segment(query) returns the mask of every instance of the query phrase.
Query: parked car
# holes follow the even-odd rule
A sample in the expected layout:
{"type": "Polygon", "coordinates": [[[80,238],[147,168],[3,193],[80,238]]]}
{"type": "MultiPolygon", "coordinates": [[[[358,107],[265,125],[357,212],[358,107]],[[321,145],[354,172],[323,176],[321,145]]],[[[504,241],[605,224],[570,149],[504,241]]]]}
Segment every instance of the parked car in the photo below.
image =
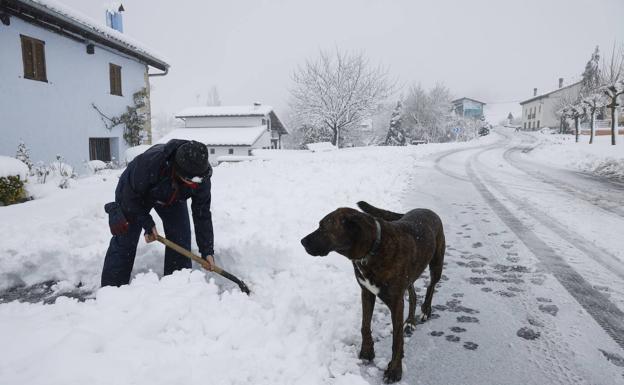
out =
{"type": "Polygon", "coordinates": [[[479,130],[478,132],[479,136],[484,136],[489,134],[490,133],[490,129],[486,126],[482,126],[479,130]]]}
{"type": "Polygon", "coordinates": [[[410,144],[415,145],[425,144],[428,142],[425,140],[417,140],[415,139],[410,141],[410,144]]]}

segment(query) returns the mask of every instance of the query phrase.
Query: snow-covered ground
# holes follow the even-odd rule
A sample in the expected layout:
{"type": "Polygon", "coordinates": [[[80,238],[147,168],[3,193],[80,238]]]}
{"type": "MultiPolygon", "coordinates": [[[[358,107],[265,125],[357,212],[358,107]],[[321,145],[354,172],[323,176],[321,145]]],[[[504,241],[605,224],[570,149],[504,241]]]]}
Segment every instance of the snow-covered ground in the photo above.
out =
{"type": "Polygon", "coordinates": [[[540,162],[581,171],[624,181],[624,135],[616,137],[619,143],[615,146],[611,145],[611,135],[595,136],[593,144],[589,144],[589,135],[581,135],[577,144],[573,135],[550,134],[538,132],[525,134],[533,137],[535,147],[527,157],[533,157],[540,162]]]}
{"type": "MultiPolygon", "coordinates": [[[[253,294],[249,298],[228,282],[198,270],[179,272],[161,279],[163,246],[140,242],[132,283],[126,287],[97,289],[104,255],[110,238],[103,205],[112,199],[119,170],[76,180],[68,190],[46,190],[36,201],[0,208],[0,284],[2,288],[60,280],[51,290],[57,294],[67,290],[97,291],[85,302],[60,296],[53,304],[12,302],[0,304],[0,384],[206,384],[379,384],[390,355],[390,318],[387,310],[379,301],[372,321],[377,357],[371,365],[357,359],[360,341],[360,293],[348,260],[334,253],[324,258],[308,257],[299,242],[325,214],[340,206],[353,206],[360,200],[399,212],[416,207],[432,207],[443,219],[448,246],[443,280],[434,299],[434,318],[421,326],[406,343],[403,384],[537,384],[550,383],[613,384],[624,381],[624,352],[566,285],[560,281],[526,233],[518,232],[515,223],[504,215],[496,202],[503,202],[512,217],[526,223],[548,247],[558,248],[588,281],[623,309],[624,285],[602,265],[582,260],[581,245],[570,251],[544,225],[526,213],[527,207],[515,203],[499,183],[519,183],[512,165],[505,164],[497,152],[521,145],[525,136],[495,133],[470,143],[381,148],[357,148],[318,153],[279,151],[273,159],[265,152],[262,160],[219,165],[213,175],[213,213],[217,262],[247,282],[253,294]],[[482,188],[491,189],[492,199],[482,188]]],[[[598,244],[618,258],[615,241],[598,244]]],[[[550,189],[525,178],[529,188],[550,189]]],[[[417,283],[418,290],[426,285],[423,277],[417,283]]],[[[553,220],[567,221],[567,216],[553,216],[553,220]]]]}

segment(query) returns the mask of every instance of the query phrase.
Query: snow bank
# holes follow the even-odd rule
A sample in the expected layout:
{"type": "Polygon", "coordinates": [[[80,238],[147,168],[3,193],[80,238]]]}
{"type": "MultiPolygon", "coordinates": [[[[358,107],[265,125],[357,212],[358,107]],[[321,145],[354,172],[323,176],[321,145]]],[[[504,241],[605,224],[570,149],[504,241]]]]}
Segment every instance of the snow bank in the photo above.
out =
{"type": "Polygon", "coordinates": [[[125,161],[128,163],[132,161],[135,157],[143,153],[152,146],[150,145],[140,145],[128,148],[125,152],[125,161]]]}
{"type": "Polygon", "coordinates": [[[320,142],[318,143],[310,143],[305,146],[311,151],[316,152],[332,151],[337,149],[338,148],[331,143],[329,142],[320,142]]]}
{"type": "Polygon", "coordinates": [[[617,136],[618,145],[611,145],[611,136],[595,136],[593,145],[588,144],[589,136],[583,134],[579,138],[579,143],[576,143],[573,135],[566,135],[542,133],[529,133],[536,139],[538,143],[534,150],[525,155],[533,157],[545,162],[618,180],[624,181],[624,136],[617,136]]]}
{"type": "Polygon", "coordinates": [[[0,156],[0,177],[16,176],[20,176],[21,180],[25,180],[28,174],[28,166],[21,161],[12,157],[0,156]]]}
{"type": "Polygon", "coordinates": [[[106,163],[100,160],[92,160],[85,163],[88,170],[92,173],[95,173],[102,170],[106,169],[106,163]]]}

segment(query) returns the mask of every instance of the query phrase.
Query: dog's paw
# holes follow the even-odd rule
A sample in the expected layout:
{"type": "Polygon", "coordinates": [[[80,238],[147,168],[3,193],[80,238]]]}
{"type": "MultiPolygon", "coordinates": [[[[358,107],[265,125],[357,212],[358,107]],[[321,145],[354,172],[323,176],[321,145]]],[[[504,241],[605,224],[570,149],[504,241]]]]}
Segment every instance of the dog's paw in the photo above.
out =
{"type": "Polygon", "coordinates": [[[412,335],[416,328],[416,325],[411,323],[406,323],[404,327],[404,332],[405,336],[409,337],[412,336],[412,335]]]}
{"type": "Polygon", "coordinates": [[[399,364],[398,368],[393,368],[389,367],[384,373],[384,383],[388,384],[390,383],[394,383],[400,381],[402,377],[402,369],[400,365],[399,364]]]}
{"type": "Polygon", "coordinates": [[[428,316],[425,312],[425,314],[422,314],[420,318],[421,323],[422,323],[426,322],[429,318],[429,314],[428,316]]]}

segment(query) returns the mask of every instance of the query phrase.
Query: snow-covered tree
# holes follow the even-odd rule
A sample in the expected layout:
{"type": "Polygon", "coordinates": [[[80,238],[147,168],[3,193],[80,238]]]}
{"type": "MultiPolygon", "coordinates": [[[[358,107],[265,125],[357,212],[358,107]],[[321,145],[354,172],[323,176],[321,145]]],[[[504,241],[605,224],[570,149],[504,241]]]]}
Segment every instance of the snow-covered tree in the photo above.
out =
{"type": "Polygon", "coordinates": [[[329,129],[332,134],[331,140],[334,145],[341,146],[341,139],[348,130],[353,128],[377,107],[384,100],[392,93],[393,85],[389,78],[387,70],[381,66],[373,67],[362,53],[351,53],[337,50],[333,53],[322,51],[317,59],[308,61],[302,66],[296,69],[293,75],[294,86],[291,90],[291,108],[307,126],[329,129]]]}
{"type": "Polygon", "coordinates": [[[206,105],[209,106],[221,106],[221,102],[217,86],[213,85],[210,90],[208,94],[206,105]]]}
{"type": "Polygon", "coordinates": [[[28,166],[29,171],[31,171],[33,166],[33,163],[30,158],[30,152],[24,142],[20,140],[17,150],[16,155],[16,159],[20,160],[21,161],[28,166]]]}
{"type": "Polygon", "coordinates": [[[604,96],[600,93],[595,92],[587,96],[582,99],[582,103],[585,108],[586,113],[590,118],[590,138],[589,143],[592,144],[594,139],[595,131],[595,126],[596,114],[599,110],[605,106],[605,101],[604,96]]]}
{"type": "Polygon", "coordinates": [[[588,96],[594,92],[598,88],[600,84],[600,55],[599,48],[600,47],[596,46],[595,50],[591,56],[590,60],[586,63],[585,69],[582,75],[581,93],[584,97],[588,96]]]}
{"type": "Polygon", "coordinates": [[[333,140],[332,132],[327,128],[322,126],[320,127],[308,125],[303,125],[300,129],[303,135],[301,145],[303,148],[307,144],[312,143],[327,142],[333,140]]]}
{"type": "Polygon", "coordinates": [[[427,92],[419,85],[412,86],[409,91],[403,107],[404,115],[404,122],[407,128],[408,136],[417,139],[423,139],[430,142],[441,142],[448,141],[451,136],[451,130],[457,125],[460,118],[456,116],[452,117],[451,98],[449,90],[442,84],[438,84],[427,92]]]}
{"type": "Polygon", "coordinates": [[[618,114],[618,100],[624,93],[624,47],[620,47],[617,53],[614,45],[610,59],[604,63],[600,75],[600,82],[601,86],[599,89],[607,100],[606,105],[611,111],[611,144],[616,145],[618,114]]]}
{"type": "Polygon", "coordinates": [[[402,127],[402,104],[399,100],[392,114],[390,121],[390,126],[386,137],[385,144],[393,146],[401,146],[406,145],[407,138],[404,131],[402,127]]]}

